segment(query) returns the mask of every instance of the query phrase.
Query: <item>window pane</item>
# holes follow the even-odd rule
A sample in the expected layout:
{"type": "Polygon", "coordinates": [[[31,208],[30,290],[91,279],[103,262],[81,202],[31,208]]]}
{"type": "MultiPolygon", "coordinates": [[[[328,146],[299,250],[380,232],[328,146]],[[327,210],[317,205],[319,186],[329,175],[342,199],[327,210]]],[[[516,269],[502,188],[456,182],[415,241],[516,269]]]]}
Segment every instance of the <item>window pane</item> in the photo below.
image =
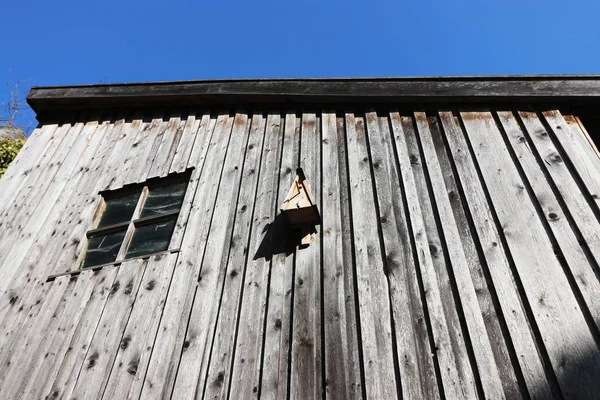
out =
{"type": "Polygon", "coordinates": [[[101,235],[90,238],[88,243],[88,247],[85,259],[82,268],[98,265],[109,263],[115,261],[126,232],[126,230],[116,232],[113,232],[105,235],[101,235]]]}
{"type": "Polygon", "coordinates": [[[167,250],[176,221],[175,219],[168,220],[158,223],[147,225],[136,228],[126,255],[126,258],[136,257],[167,250]]]}
{"type": "Polygon", "coordinates": [[[149,192],[140,217],[146,217],[180,209],[187,186],[187,181],[183,181],[181,182],[176,182],[171,184],[158,186],[149,188],[149,192]]]}
{"type": "Polygon", "coordinates": [[[100,223],[98,227],[103,227],[127,221],[131,219],[140,196],[140,192],[135,192],[127,195],[106,199],[106,208],[102,216],[100,223]]]}

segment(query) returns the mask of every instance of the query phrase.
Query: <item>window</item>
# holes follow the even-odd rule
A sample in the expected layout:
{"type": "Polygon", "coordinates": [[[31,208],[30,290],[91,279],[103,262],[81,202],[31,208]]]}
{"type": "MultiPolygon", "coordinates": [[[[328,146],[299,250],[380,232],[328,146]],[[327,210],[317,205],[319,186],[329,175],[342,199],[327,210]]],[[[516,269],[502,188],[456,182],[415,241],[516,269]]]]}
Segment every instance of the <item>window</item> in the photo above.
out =
{"type": "Polygon", "coordinates": [[[143,184],[130,185],[118,190],[101,193],[102,197],[102,203],[94,229],[87,232],[87,248],[80,268],[86,268],[119,262],[128,259],[146,256],[168,250],[169,245],[181,207],[188,183],[190,173],[184,173],[162,178],[150,180],[143,184]]]}

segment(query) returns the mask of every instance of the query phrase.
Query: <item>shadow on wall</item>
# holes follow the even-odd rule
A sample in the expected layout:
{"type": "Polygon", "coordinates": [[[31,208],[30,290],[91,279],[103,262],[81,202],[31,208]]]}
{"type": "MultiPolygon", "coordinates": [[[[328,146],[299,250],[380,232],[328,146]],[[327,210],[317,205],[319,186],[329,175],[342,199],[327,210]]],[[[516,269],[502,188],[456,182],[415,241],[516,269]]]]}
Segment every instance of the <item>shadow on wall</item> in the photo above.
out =
{"type": "Polygon", "coordinates": [[[257,260],[263,258],[269,262],[275,254],[285,254],[286,257],[293,253],[298,248],[303,248],[307,246],[302,243],[303,237],[308,233],[316,233],[316,228],[312,225],[307,233],[306,228],[299,228],[291,226],[286,215],[280,212],[276,217],[274,221],[265,226],[263,230],[264,236],[254,256],[253,260],[257,260]]]}

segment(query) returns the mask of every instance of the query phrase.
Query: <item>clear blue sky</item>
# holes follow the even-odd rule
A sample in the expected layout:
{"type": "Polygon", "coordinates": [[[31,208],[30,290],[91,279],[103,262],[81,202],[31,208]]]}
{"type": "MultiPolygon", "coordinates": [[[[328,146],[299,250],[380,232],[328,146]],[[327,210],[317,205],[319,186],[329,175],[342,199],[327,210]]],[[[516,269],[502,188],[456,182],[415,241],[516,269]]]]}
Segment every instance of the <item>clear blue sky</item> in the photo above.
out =
{"type": "MultiPolygon", "coordinates": [[[[473,1],[293,1],[136,1],[32,1],[17,0],[2,2],[2,51],[0,55],[0,82],[27,76],[33,85],[54,85],[218,78],[470,75],[493,74],[600,73],[600,0],[570,1],[487,0],[473,1]]],[[[5,85],[0,85],[0,102],[5,102],[9,94],[5,85]]]]}

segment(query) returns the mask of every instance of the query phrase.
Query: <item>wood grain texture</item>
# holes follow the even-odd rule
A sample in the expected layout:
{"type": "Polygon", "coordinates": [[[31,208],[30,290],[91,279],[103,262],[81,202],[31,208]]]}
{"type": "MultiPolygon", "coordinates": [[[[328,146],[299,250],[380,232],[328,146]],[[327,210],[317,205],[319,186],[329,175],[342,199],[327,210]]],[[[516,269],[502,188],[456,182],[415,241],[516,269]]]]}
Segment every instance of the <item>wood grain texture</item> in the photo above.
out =
{"type": "MultiPolygon", "coordinates": [[[[406,398],[417,399],[508,398],[512,399],[593,398],[600,391],[599,376],[600,212],[596,199],[600,162],[577,116],[549,108],[422,110],[369,109],[361,106],[320,109],[316,107],[248,109],[171,108],[165,103],[162,109],[130,109],[102,116],[85,113],[37,129],[0,186],[0,386],[1,398],[129,398],[406,398]],[[101,201],[100,191],[184,171],[191,174],[169,247],[173,251],[92,271],[75,269],[87,246],[86,231],[93,229],[101,201]],[[299,167],[303,169],[322,219],[305,246],[279,210],[299,167]]],[[[359,96],[387,81],[352,81],[344,96],[359,96]]],[[[339,95],[344,86],[323,79],[318,90],[339,95]]],[[[395,90],[415,90],[426,83],[408,80],[394,83],[395,90]]],[[[446,94],[458,88],[457,82],[439,80],[436,88],[446,94]]],[[[277,89],[277,84],[256,82],[260,90],[277,89]]],[[[486,86],[494,97],[508,86],[486,86]]],[[[535,88],[528,79],[516,79],[522,87],[535,88]]],[[[290,92],[313,86],[298,81],[290,92]]],[[[465,79],[473,90],[481,82],[465,79]]]]}

